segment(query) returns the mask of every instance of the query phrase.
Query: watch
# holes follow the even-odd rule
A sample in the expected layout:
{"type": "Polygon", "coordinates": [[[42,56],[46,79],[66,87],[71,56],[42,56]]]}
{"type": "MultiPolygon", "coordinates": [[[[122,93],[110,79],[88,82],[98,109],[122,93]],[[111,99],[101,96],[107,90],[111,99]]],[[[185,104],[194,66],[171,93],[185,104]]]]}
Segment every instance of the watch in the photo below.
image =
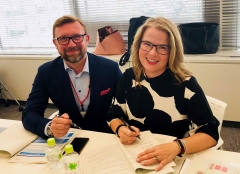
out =
{"type": "Polygon", "coordinates": [[[51,123],[49,123],[47,127],[47,136],[51,137],[55,137],[54,136],[51,130],[51,123]]]}

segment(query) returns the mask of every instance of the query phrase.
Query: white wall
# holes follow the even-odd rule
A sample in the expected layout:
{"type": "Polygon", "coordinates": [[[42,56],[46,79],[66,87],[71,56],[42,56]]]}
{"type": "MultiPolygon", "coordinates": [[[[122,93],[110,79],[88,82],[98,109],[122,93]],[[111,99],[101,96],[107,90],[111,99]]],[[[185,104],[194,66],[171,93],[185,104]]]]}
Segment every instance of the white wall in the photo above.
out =
{"type": "MultiPolygon", "coordinates": [[[[228,104],[226,111],[224,120],[233,121],[240,121],[240,54],[239,52],[234,56],[239,56],[239,57],[230,57],[223,54],[219,55],[211,56],[207,55],[201,56],[190,55],[186,55],[186,64],[191,70],[206,94],[213,97],[223,101],[228,104]]],[[[0,79],[17,100],[26,101],[27,98],[31,90],[33,81],[37,71],[38,67],[42,64],[48,61],[53,59],[59,55],[56,54],[54,55],[45,55],[41,56],[31,55],[25,56],[27,55],[0,55],[0,79]]],[[[112,59],[118,62],[120,58],[120,54],[116,56],[106,56],[110,59],[112,59]]],[[[120,67],[122,71],[131,66],[131,62],[127,62],[127,64],[120,67]]],[[[9,99],[13,99],[5,91],[1,92],[9,99]]]]}
{"type": "MultiPolygon", "coordinates": [[[[0,55],[0,80],[4,85],[16,99],[22,101],[26,101],[31,90],[33,81],[37,72],[38,67],[44,63],[49,61],[52,60],[58,56],[58,54],[55,54],[51,55],[0,55]]],[[[4,90],[2,90],[2,94],[8,99],[12,99],[11,95],[10,95],[4,90]]],[[[124,66],[120,66],[120,69],[123,71],[130,66],[128,61],[124,66]]],[[[108,58],[112,59],[112,58],[116,60],[116,57],[112,56],[108,56],[108,58]]],[[[48,102],[52,103],[51,101],[48,102]]]]}
{"type": "MultiPolygon", "coordinates": [[[[46,62],[52,58],[38,57],[30,57],[32,56],[24,57],[18,57],[9,55],[7,56],[2,56],[4,55],[0,56],[0,79],[1,81],[17,100],[26,101],[27,98],[31,90],[33,81],[36,74],[39,66],[46,62]]],[[[11,97],[6,91],[2,90],[2,94],[8,99],[12,99],[11,97]]]]}
{"type": "Polygon", "coordinates": [[[218,99],[223,101],[228,104],[226,108],[226,110],[224,120],[233,121],[240,121],[240,63],[235,64],[229,63],[190,63],[189,66],[192,71],[194,76],[196,77],[199,84],[200,84],[206,95],[211,96],[218,99]]]}

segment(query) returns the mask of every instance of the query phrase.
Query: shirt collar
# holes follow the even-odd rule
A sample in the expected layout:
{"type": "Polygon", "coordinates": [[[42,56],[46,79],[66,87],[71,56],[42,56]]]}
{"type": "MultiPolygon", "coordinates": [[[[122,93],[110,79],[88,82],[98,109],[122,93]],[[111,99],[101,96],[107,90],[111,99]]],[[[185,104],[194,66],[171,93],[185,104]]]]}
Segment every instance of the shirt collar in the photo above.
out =
{"type": "MultiPolygon", "coordinates": [[[[88,72],[89,74],[89,67],[88,56],[86,53],[86,61],[84,65],[83,69],[81,73],[84,72],[88,72]]],[[[72,70],[65,62],[66,61],[62,61],[64,62],[64,68],[68,73],[71,69],[72,70]]]]}

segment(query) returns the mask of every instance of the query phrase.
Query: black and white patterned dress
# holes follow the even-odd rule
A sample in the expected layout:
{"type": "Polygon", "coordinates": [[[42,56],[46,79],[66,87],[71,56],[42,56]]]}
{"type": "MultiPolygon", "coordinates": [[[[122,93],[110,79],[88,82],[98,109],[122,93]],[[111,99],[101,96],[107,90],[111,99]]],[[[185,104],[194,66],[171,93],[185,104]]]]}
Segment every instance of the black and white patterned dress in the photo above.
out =
{"type": "Polygon", "coordinates": [[[194,77],[192,76],[188,78],[180,85],[176,85],[176,81],[172,72],[167,68],[164,73],[157,77],[149,79],[143,76],[141,80],[141,87],[136,86],[135,76],[131,67],[124,72],[118,85],[115,102],[108,112],[107,119],[108,125],[113,119],[122,117],[127,120],[128,120],[129,124],[137,127],[142,131],[149,130],[153,133],[165,134],[178,137],[179,138],[187,137],[195,133],[200,132],[206,133],[212,137],[217,141],[219,137],[218,130],[219,122],[213,115],[204,93],[194,77]]]}

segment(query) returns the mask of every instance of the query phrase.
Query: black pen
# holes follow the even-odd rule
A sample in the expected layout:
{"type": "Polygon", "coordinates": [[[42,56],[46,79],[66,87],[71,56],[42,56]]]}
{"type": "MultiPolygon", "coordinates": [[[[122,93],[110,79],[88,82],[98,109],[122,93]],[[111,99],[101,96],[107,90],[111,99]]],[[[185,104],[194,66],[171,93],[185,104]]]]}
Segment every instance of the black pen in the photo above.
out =
{"type": "MultiPolygon", "coordinates": [[[[121,120],[124,124],[125,125],[133,132],[137,132],[132,128],[131,127],[121,116],[121,120]]],[[[138,134],[137,138],[141,139],[139,135],[138,134]]]]}
{"type": "MultiPolygon", "coordinates": [[[[81,127],[79,127],[76,123],[72,122],[71,125],[71,127],[78,129],[81,129],[81,127]]],[[[61,118],[61,115],[57,114],[56,117],[61,118]]]]}

